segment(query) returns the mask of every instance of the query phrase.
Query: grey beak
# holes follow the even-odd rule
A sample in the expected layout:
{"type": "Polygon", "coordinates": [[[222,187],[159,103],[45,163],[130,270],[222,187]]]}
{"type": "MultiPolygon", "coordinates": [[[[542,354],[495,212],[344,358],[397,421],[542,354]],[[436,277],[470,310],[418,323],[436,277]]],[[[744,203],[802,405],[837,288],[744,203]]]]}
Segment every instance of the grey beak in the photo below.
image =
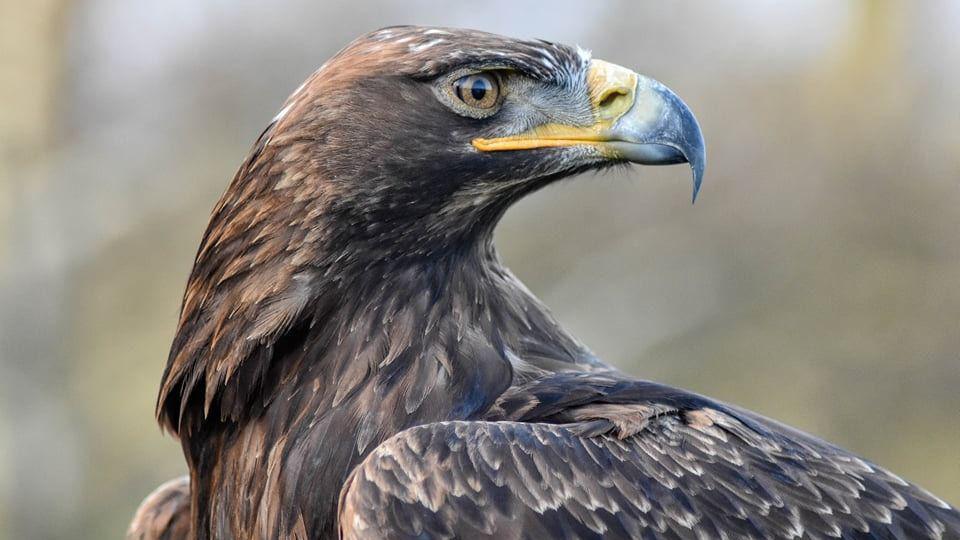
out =
{"type": "Polygon", "coordinates": [[[606,144],[615,148],[621,157],[635,163],[650,165],[664,165],[688,162],[692,170],[693,180],[693,201],[695,201],[701,185],[706,161],[705,147],[702,133],[697,121],[688,107],[676,94],[660,82],[639,74],[634,102],[631,107],[610,129],[611,140],[606,144]]]}

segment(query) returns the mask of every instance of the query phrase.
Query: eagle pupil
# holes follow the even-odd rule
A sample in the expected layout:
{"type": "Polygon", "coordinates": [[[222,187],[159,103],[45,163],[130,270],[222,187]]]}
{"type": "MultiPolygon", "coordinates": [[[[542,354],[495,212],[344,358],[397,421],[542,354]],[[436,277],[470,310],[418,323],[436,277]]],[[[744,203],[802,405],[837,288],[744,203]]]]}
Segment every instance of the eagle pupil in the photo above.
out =
{"type": "Polygon", "coordinates": [[[481,101],[484,97],[488,89],[489,83],[484,79],[479,78],[475,79],[471,89],[471,95],[475,101],[481,101]]]}

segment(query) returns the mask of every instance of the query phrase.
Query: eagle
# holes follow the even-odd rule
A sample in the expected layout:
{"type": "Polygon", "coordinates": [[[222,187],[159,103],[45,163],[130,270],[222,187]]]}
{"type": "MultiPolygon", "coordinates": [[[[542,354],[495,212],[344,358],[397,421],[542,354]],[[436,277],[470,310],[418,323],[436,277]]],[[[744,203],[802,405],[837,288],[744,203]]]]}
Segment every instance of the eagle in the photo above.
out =
{"type": "Polygon", "coordinates": [[[405,26],[376,30],[348,44],[294,91],[260,136],[215,208],[196,255],[158,397],[156,418],[181,444],[190,475],[163,484],[140,505],[127,535],[137,539],[477,538],[814,539],[959,539],[960,513],[951,505],[866,459],[749,411],[681,389],[629,376],[605,363],[563,328],[545,307],[502,263],[492,242],[495,227],[510,205],[530,193],[580,172],[630,164],[691,166],[695,199],[705,168],[705,149],[700,127],[686,104],[662,83],[564,44],[504,37],[472,30],[405,26]]]}

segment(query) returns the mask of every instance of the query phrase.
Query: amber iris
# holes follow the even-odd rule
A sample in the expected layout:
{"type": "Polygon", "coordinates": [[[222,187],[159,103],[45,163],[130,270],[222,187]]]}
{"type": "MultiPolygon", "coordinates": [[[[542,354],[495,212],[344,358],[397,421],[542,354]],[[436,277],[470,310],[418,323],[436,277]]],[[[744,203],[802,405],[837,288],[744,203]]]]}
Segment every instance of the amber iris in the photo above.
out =
{"type": "Polygon", "coordinates": [[[494,107],[497,103],[500,92],[498,81],[492,74],[484,73],[477,73],[462,77],[454,81],[453,86],[454,93],[457,98],[468,106],[480,109],[488,109],[494,107]]]}

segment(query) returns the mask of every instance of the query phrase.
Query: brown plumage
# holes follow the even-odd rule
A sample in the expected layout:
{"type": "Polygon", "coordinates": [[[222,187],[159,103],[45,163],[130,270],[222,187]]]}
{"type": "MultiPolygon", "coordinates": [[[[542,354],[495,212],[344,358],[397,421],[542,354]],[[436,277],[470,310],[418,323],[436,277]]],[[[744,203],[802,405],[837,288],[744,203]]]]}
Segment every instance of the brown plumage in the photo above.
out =
{"type": "Polygon", "coordinates": [[[190,534],[190,516],[189,512],[190,496],[190,484],[188,476],[184,476],[169,481],[161,485],[142,502],[131,522],[127,536],[130,540],[174,540],[188,538],[190,534]]]}
{"type": "Polygon", "coordinates": [[[704,166],[702,137],[687,107],[656,81],[590,58],[586,51],[541,41],[521,41],[468,30],[398,27],[373,32],[346,47],[296,90],[260,137],[213,212],[186,289],[178,329],[163,378],[156,411],[161,424],[181,440],[190,478],[163,487],[145,501],[130,528],[136,538],[286,538],[518,537],[738,537],[959,538],[960,516],[944,502],[855,456],[766,419],[688,392],[627,377],[603,363],[560,327],[542,304],[501,264],[491,241],[495,224],[513,201],[562,177],[620,163],[691,163],[697,188],[704,166]]]}

